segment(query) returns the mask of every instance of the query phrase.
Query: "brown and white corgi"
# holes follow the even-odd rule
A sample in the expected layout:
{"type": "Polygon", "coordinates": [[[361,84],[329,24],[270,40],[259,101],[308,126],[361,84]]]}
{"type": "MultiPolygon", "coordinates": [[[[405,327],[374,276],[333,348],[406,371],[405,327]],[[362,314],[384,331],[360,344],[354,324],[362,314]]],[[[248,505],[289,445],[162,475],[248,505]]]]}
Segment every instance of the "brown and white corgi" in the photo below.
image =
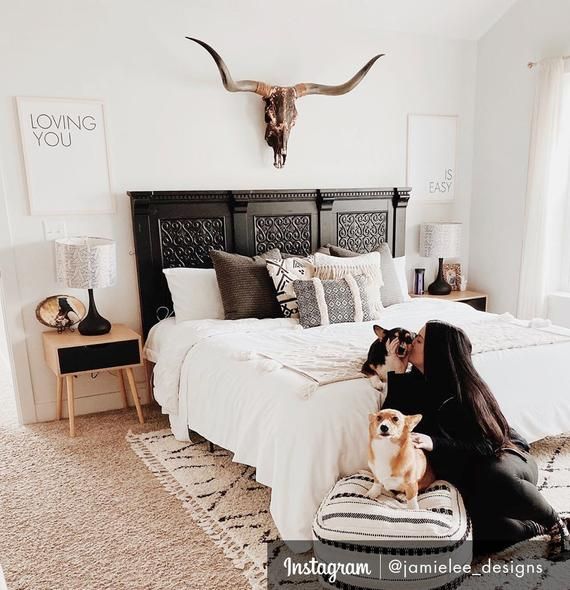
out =
{"type": "Polygon", "coordinates": [[[419,510],[417,498],[418,492],[429,486],[435,479],[424,452],[414,447],[411,436],[412,431],[422,418],[421,414],[406,416],[397,410],[387,409],[369,415],[369,432],[368,465],[374,476],[374,483],[366,495],[371,498],[376,498],[385,490],[394,493],[399,500],[406,499],[408,508],[419,510]]]}
{"type": "Polygon", "coordinates": [[[384,391],[387,378],[386,358],[387,356],[387,345],[397,338],[399,342],[396,352],[397,356],[403,359],[409,355],[415,335],[415,334],[401,327],[397,327],[389,330],[387,330],[378,325],[374,325],[373,329],[377,337],[370,347],[367,358],[360,371],[368,377],[373,387],[380,391],[384,391]]]}

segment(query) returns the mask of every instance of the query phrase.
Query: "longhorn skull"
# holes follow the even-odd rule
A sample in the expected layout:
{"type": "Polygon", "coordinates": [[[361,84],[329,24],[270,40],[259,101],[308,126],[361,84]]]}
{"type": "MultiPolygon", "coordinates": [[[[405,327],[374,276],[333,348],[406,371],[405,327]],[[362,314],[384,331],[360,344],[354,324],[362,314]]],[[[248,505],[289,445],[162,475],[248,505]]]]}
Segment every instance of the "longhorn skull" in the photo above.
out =
{"type": "Polygon", "coordinates": [[[253,92],[261,96],[265,103],[266,141],[274,152],[274,167],[283,168],[287,155],[287,145],[290,132],[296,121],[297,113],[295,102],[297,98],[312,94],[319,94],[331,96],[336,96],[348,93],[360,83],[372,66],[383,54],[376,55],[371,59],[349,80],[343,84],[337,85],[326,85],[310,83],[300,83],[290,87],[273,86],[263,82],[251,80],[234,81],[226,65],[220,55],[208,44],[195,38],[185,37],[204,47],[214,60],[219,70],[225,89],[231,92],[253,92]]]}

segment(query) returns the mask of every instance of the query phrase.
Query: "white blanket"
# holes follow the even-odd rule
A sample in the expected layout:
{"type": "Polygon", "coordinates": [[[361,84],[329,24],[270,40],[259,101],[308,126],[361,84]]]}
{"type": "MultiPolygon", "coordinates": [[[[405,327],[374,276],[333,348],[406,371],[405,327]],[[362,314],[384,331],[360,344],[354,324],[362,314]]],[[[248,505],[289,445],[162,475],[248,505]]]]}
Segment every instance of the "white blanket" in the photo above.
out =
{"type": "MultiPolygon", "coordinates": [[[[164,354],[160,355],[154,371],[155,397],[166,413],[177,414],[179,405],[179,379],[183,362],[194,346],[204,340],[223,339],[231,335],[243,335],[243,346],[234,356],[238,361],[253,361],[252,368],[257,371],[266,372],[287,368],[305,376],[309,381],[298,392],[306,400],[320,386],[335,382],[363,378],[361,368],[374,337],[370,326],[375,322],[338,324],[303,330],[296,320],[288,319],[265,321],[253,319],[235,321],[211,320],[188,321],[177,325],[177,335],[166,343],[164,354]],[[252,348],[246,348],[253,338],[252,348]]],[[[552,344],[569,340],[569,334],[551,327],[549,323],[527,322],[515,319],[509,313],[500,316],[482,313],[483,317],[469,315],[453,322],[467,333],[473,345],[473,354],[509,349],[552,344]]]]}
{"type": "MultiPolygon", "coordinates": [[[[303,330],[296,319],[273,319],[269,322],[257,319],[244,319],[235,321],[217,320],[194,320],[171,324],[173,328],[169,331],[168,339],[163,340],[159,355],[154,349],[150,353],[145,349],[145,356],[156,363],[153,372],[154,396],[160,405],[164,413],[177,415],[179,410],[179,401],[180,379],[182,365],[188,355],[196,345],[209,339],[222,338],[231,335],[244,335],[252,333],[257,334],[267,330],[280,332],[290,330],[303,330]]],[[[149,341],[153,338],[151,333],[149,341]]]]}
{"type": "MultiPolygon", "coordinates": [[[[271,334],[276,342],[285,335],[297,336],[295,320],[241,320],[233,323],[219,320],[171,324],[158,351],[155,395],[164,408],[168,403],[171,424],[176,438],[187,441],[189,428],[198,432],[211,441],[233,452],[235,461],[256,467],[256,480],[272,488],[271,513],[283,539],[311,539],[311,520],[319,503],[338,478],[367,468],[367,413],[377,410],[378,394],[365,378],[322,385],[307,399],[302,399],[303,391],[311,380],[296,371],[286,369],[268,370],[267,359],[239,360],[240,353],[257,350],[259,339],[271,334]],[[169,379],[175,383],[174,394],[160,388],[169,379]]],[[[474,363],[495,394],[510,424],[530,441],[570,430],[570,372],[566,369],[570,358],[570,341],[551,344],[485,352],[474,356],[474,363]]],[[[455,323],[475,321],[490,317],[464,304],[430,299],[415,299],[386,309],[380,323],[387,329],[400,325],[417,332],[428,319],[439,319],[455,323]]],[[[345,329],[340,325],[307,330],[306,334],[339,334],[345,329]]],[[[371,324],[351,327],[360,330],[369,344],[374,339],[371,324]]]]}
{"type": "MultiPolygon", "coordinates": [[[[309,330],[280,334],[277,339],[273,332],[266,331],[256,337],[257,349],[237,354],[237,358],[244,361],[255,360],[263,356],[275,362],[260,364],[260,369],[275,370],[285,367],[303,374],[312,381],[303,391],[303,397],[308,398],[320,385],[365,377],[361,371],[369,349],[371,337],[369,323],[363,324],[344,324],[317,331],[309,330]]],[[[498,317],[490,315],[481,319],[456,322],[456,325],[464,330],[471,341],[474,355],[493,351],[551,344],[570,340],[569,336],[553,332],[548,323],[528,322],[516,320],[509,313],[498,317]]]]}

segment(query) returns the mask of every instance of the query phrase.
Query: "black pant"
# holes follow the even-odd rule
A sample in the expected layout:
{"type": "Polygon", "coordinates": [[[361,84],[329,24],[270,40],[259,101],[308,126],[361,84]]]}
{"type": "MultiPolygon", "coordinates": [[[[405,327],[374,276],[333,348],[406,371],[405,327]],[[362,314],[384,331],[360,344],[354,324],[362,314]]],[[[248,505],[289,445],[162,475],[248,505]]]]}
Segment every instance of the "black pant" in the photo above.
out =
{"type": "Polygon", "coordinates": [[[469,470],[469,475],[463,493],[464,499],[473,524],[474,549],[478,553],[494,552],[520,541],[533,537],[539,532],[535,522],[548,529],[556,523],[558,514],[542,495],[536,486],[538,477],[538,467],[533,457],[527,453],[518,454],[506,450],[499,458],[486,458],[476,462],[469,470]]]}

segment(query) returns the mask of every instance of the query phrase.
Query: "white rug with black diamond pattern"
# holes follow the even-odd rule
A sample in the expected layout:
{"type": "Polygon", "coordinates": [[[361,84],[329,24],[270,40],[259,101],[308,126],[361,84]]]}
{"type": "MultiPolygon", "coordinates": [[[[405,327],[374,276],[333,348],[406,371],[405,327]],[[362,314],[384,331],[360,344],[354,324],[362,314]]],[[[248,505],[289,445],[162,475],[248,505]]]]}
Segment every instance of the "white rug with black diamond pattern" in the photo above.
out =
{"type": "MultiPolygon", "coordinates": [[[[256,482],[254,468],[232,462],[232,453],[218,448],[211,454],[205,442],[180,442],[175,439],[169,429],[137,435],[130,434],[126,437],[134,451],[160,481],[165,489],[183,502],[190,515],[246,576],[254,590],[266,589],[266,542],[278,540],[279,536],[269,512],[270,490],[256,482]]],[[[560,590],[570,588],[570,562],[557,564],[542,560],[544,572],[542,576],[516,577],[516,566],[546,556],[550,539],[539,537],[533,540],[522,543],[494,557],[493,562],[504,566],[506,572],[491,576],[480,575],[469,578],[460,588],[464,589],[501,590],[560,590]]],[[[532,452],[540,467],[538,487],[553,506],[563,515],[570,515],[570,433],[564,436],[548,438],[532,445],[532,452]]],[[[483,563],[474,566],[474,572],[482,572],[483,563]]],[[[304,584],[293,584],[298,587],[309,588],[304,584]]]]}

